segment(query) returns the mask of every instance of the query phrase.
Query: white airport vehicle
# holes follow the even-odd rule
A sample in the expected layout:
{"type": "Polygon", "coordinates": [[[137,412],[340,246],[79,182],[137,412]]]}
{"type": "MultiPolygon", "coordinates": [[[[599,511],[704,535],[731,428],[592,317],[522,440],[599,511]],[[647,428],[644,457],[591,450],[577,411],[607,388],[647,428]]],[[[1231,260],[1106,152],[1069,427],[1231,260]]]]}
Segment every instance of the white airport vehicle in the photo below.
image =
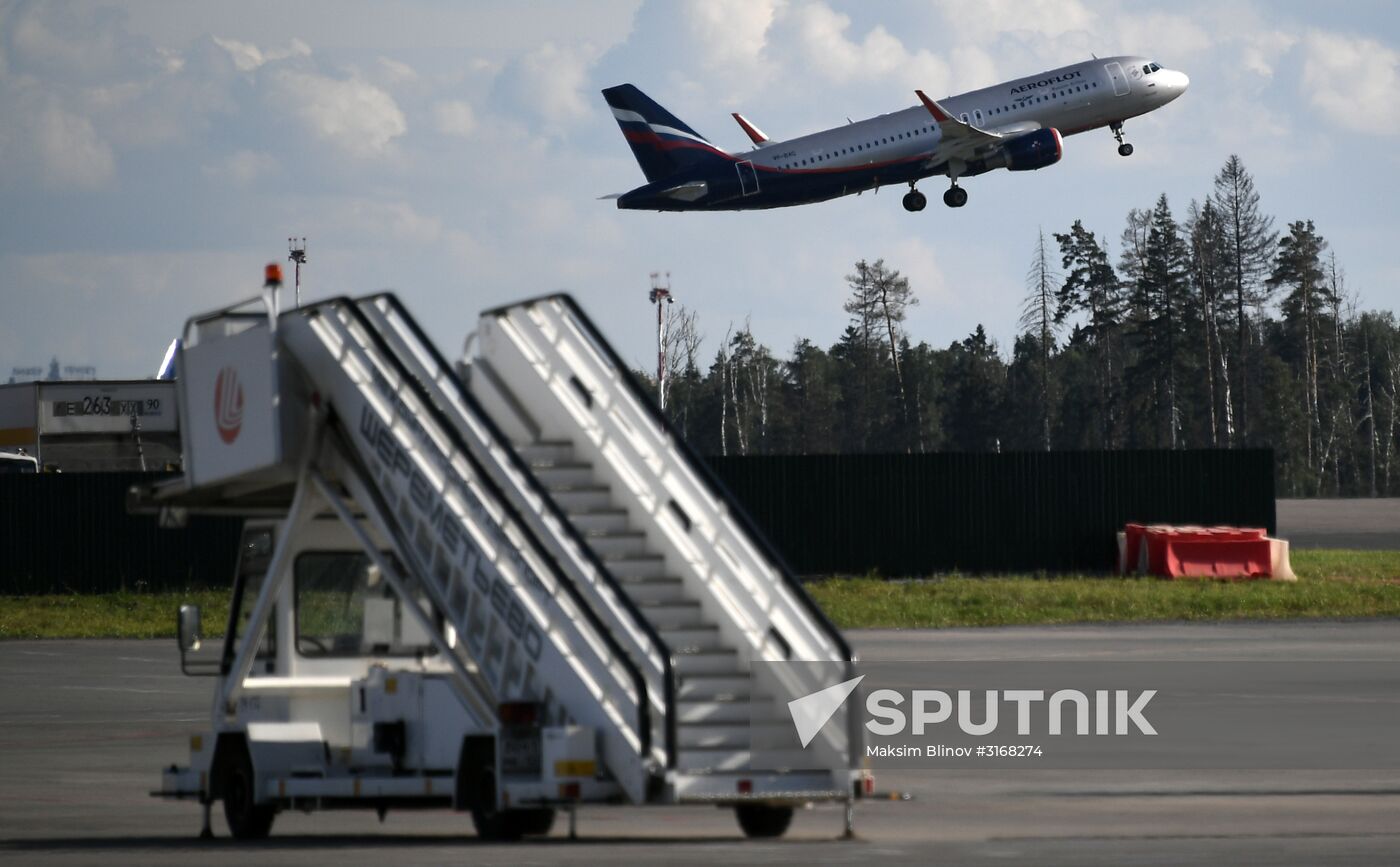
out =
{"type": "Polygon", "coordinates": [[[766,695],[750,695],[750,664],[791,659],[854,666],[853,652],[742,511],[670,426],[587,316],[564,294],[539,298],[483,312],[467,358],[451,366],[392,295],[330,299],[287,311],[278,310],[279,275],[271,265],[263,297],[188,321],[178,361],[185,476],[133,492],[133,508],[158,509],[167,524],[196,511],[245,516],[245,529],[223,646],[202,648],[200,611],[187,605],[178,613],[182,668],[214,677],[211,730],[191,737],[189,764],[165,769],[157,796],[198,800],[208,833],[212,802],[220,801],[234,837],[264,837],[281,810],[448,808],[470,811],[479,835],[503,840],[548,832],[558,811],[581,803],[716,805],[735,808],[743,832],[758,837],[782,835],[797,804],[842,801],[849,832],[855,799],[870,791],[855,717],[825,726],[827,765],[753,766],[749,725],[790,725],[786,703],[810,690],[796,674],[766,695]]]}
{"type": "Polygon", "coordinates": [[[36,457],[20,452],[0,451],[0,474],[34,474],[38,472],[38,463],[36,457]]]}

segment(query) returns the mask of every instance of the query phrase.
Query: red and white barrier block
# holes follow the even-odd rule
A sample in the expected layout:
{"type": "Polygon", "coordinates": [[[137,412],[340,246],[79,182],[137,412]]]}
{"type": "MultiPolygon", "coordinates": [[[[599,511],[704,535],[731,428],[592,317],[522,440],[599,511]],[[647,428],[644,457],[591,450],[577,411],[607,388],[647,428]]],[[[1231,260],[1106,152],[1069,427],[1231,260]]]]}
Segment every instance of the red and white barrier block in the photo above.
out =
{"type": "Polygon", "coordinates": [[[1169,525],[1149,525],[1130,523],[1118,535],[1119,555],[1118,568],[1119,574],[1147,574],[1171,579],[1194,578],[1297,580],[1290,566],[1288,541],[1268,537],[1263,528],[1213,527],[1169,525]]]}

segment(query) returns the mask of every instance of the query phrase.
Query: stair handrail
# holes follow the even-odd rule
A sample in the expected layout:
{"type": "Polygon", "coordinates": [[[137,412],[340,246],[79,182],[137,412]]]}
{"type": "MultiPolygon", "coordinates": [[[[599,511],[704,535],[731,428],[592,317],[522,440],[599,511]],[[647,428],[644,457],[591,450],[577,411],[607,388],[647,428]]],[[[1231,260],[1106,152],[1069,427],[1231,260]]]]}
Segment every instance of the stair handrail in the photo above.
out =
{"type": "MultiPolygon", "coordinates": [[[[410,373],[352,299],[345,296],[334,296],[320,301],[314,305],[287,311],[283,315],[321,316],[325,307],[339,307],[345,310],[362,328],[403,382],[407,384],[454,447],[463,455],[484,486],[501,505],[509,519],[516,524],[531,546],[542,552],[546,550],[529,524],[525,522],[513,502],[506,497],[463,440],[459,432],[427,393],[426,388],[410,373]]],[[[563,587],[622,666],[630,674],[638,695],[637,725],[641,756],[649,759],[651,750],[650,704],[645,676],[571,581],[565,579],[559,566],[553,557],[543,556],[543,560],[558,584],[563,587]]]]}
{"type": "Polygon", "coordinates": [[[503,317],[513,309],[528,308],[543,302],[557,302],[562,304],[583,328],[591,343],[619,372],[618,378],[633,397],[659,426],[695,471],[712,496],[726,505],[729,511],[765,557],[771,561],[783,584],[842,655],[843,661],[854,664],[858,659],[840,631],[796,578],[786,560],[729,489],[679,432],[661,410],[650,393],[644,389],[592,320],[569,293],[552,293],[488,309],[481,315],[503,317]]]}
{"type": "Polygon", "coordinates": [[[435,344],[430,341],[417,322],[412,318],[394,293],[382,292],[363,299],[371,302],[382,300],[389,304],[457,390],[465,403],[487,430],[492,439],[501,444],[512,464],[525,479],[534,494],[540,498],[571,541],[613,593],[629,616],[656,649],[663,666],[663,705],[665,709],[665,738],[666,766],[673,770],[677,764],[677,722],[674,669],[675,665],[674,651],[662,637],[651,621],[645,618],[631,596],[624,591],[616,577],[586,542],[551,494],[543,485],[493,419],[465,386],[435,344]]]}

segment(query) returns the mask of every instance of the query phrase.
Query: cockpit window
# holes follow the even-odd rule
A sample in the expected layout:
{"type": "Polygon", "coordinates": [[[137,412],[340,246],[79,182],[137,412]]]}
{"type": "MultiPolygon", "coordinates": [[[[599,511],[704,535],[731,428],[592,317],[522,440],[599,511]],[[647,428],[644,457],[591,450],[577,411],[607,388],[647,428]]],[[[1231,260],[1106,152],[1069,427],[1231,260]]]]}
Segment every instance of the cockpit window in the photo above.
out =
{"type": "Polygon", "coordinates": [[[1153,62],[1144,67],[1144,72],[1149,74],[1160,70],[1162,68],[1157,63],[1153,62]]]}

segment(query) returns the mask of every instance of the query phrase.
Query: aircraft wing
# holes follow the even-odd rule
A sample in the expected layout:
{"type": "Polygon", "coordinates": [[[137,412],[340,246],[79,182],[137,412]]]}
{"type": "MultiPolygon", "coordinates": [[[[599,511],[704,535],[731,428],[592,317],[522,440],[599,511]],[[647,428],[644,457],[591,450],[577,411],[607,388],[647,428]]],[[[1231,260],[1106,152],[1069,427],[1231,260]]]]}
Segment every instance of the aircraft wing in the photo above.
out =
{"type": "Polygon", "coordinates": [[[940,162],[952,158],[964,159],[975,158],[979,152],[996,148],[1015,135],[1005,135],[980,129],[962,121],[949,113],[936,101],[930,98],[920,90],[915,90],[921,101],[939,125],[941,140],[936,157],[940,162]]]}

